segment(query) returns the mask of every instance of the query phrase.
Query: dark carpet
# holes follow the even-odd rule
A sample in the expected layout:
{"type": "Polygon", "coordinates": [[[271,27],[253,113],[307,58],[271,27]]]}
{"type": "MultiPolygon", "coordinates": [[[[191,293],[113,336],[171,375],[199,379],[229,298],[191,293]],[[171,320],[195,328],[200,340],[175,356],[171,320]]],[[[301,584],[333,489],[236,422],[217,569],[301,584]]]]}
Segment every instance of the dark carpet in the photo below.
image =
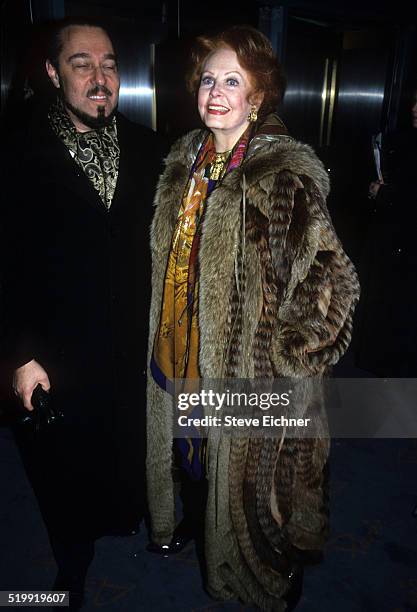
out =
{"type": "MultiPolygon", "coordinates": [[[[324,561],[320,565],[308,567],[305,574],[304,592],[296,612],[405,612],[417,609],[417,518],[412,515],[417,502],[417,440],[343,440],[332,441],[330,480],[331,535],[325,549],[324,561]]],[[[102,610],[106,612],[166,611],[191,612],[216,610],[235,611],[251,610],[238,603],[215,603],[204,591],[198,562],[192,542],[179,556],[164,559],[146,552],[147,534],[143,524],[140,533],[129,537],[108,537],[97,541],[95,559],[88,572],[86,602],[83,610],[102,610]]],[[[55,575],[55,566],[37,504],[23,469],[14,441],[8,428],[3,426],[0,430],[0,472],[1,492],[0,525],[0,589],[42,590],[49,589],[55,575]]]]}

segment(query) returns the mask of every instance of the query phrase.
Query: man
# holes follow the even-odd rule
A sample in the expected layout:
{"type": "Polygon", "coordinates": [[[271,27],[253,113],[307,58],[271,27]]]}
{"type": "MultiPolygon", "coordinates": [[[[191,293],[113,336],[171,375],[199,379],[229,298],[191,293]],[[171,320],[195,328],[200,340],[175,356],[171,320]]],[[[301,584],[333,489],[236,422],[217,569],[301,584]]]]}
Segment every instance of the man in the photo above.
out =
{"type": "Polygon", "coordinates": [[[152,131],[129,122],[117,110],[120,83],[116,57],[111,40],[103,28],[87,20],[72,19],[56,25],[46,63],[46,71],[59,97],[45,115],[37,113],[26,134],[14,139],[13,172],[6,177],[7,191],[5,210],[7,247],[4,285],[6,318],[14,375],[14,389],[26,411],[32,411],[32,393],[39,384],[48,393],[51,401],[64,415],[63,422],[39,434],[16,426],[16,435],[29,477],[38,499],[58,568],[56,587],[81,593],[96,538],[109,533],[127,534],[136,528],[144,512],[144,399],[149,288],[148,232],[153,194],[161,158],[159,141],[152,131]]]}

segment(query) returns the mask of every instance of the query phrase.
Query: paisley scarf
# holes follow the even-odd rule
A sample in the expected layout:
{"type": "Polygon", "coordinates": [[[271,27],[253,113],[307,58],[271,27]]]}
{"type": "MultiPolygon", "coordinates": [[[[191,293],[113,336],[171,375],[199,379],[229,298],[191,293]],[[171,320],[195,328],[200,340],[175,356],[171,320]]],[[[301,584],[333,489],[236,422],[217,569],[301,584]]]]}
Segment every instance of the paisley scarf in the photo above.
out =
{"type": "Polygon", "coordinates": [[[118,144],[116,118],[114,117],[109,125],[99,129],[82,133],[77,131],[65,110],[62,100],[58,98],[57,102],[50,109],[48,118],[53,131],[67,147],[75,162],[80,166],[99,194],[104,205],[108,211],[111,206],[117,182],[119,165],[120,149],[118,144]]]}

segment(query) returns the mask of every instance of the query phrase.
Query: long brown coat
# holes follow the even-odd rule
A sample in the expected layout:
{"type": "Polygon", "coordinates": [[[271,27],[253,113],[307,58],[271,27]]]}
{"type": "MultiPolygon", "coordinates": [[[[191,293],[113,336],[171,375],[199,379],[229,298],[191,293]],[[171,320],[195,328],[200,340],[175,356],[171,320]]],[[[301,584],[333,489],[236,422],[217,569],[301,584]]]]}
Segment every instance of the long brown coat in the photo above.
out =
{"type": "MultiPolygon", "coordinates": [[[[226,176],[207,201],[199,252],[199,321],[200,335],[199,364],[203,378],[244,377],[266,378],[291,377],[303,380],[323,375],[343,354],[350,341],[353,310],[359,295],[357,276],[335,233],[325,203],[329,188],[328,176],[312,149],[285,136],[262,135],[252,140],[244,163],[226,176]]],[[[224,599],[237,598],[266,610],[283,610],[286,606],[280,598],[288,587],[283,553],[295,546],[300,549],[316,549],[323,545],[328,530],[323,471],[328,455],[328,439],[233,439],[212,431],[209,438],[208,465],[209,493],[205,520],[208,587],[213,596],[224,599]]],[[[164,278],[173,230],[189,172],[205,133],[194,130],[175,144],[166,160],[166,168],[160,179],[155,200],[156,209],[151,231],[153,265],[149,357],[160,315],[164,278]]],[[[172,398],[159,388],[148,374],[148,452],[147,463],[148,491],[154,541],[161,544],[169,542],[175,525],[172,471],[173,409],[172,398]]]]}

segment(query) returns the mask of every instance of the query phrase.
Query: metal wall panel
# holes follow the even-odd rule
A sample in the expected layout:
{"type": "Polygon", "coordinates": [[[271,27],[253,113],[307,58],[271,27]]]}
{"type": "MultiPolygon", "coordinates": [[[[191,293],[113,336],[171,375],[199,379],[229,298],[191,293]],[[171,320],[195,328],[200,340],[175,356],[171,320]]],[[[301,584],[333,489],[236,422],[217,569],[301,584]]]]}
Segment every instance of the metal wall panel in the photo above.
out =
{"type": "Polygon", "coordinates": [[[31,23],[31,14],[29,1],[23,2],[17,2],[10,0],[3,3],[1,10],[1,114],[3,119],[8,110],[9,104],[16,104],[18,100],[22,100],[24,96],[25,76],[22,70],[21,65],[31,23]]]}
{"type": "Polygon", "coordinates": [[[288,20],[287,33],[287,43],[284,66],[287,77],[287,88],[282,108],[282,116],[292,134],[297,138],[317,147],[321,145],[323,139],[327,138],[327,132],[324,128],[324,123],[327,117],[331,100],[329,94],[331,86],[334,62],[337,58],[341,42],[341,34],[315,24],[309,23],[290,16],[288,20]]]}
{"type": "Polygon", "coordinates": [[[156,110],[154,76],[154,41],[151,36],[145,36],[142,29],[133,24],[115,29],[113,36],[118,57],[121,83],[119,103],[119,110],[133,121],[152,128],[156,130],[156,110]]]}
{"type": "Polygon", "coordinates": [[[366,138],[381,129],[381,124],[388,65],[388,49],[362,49],[344,49],[340,69],[338,88],[337,111],[334,129],[335,141],[339,144],[353,143],[366,138]]]}

